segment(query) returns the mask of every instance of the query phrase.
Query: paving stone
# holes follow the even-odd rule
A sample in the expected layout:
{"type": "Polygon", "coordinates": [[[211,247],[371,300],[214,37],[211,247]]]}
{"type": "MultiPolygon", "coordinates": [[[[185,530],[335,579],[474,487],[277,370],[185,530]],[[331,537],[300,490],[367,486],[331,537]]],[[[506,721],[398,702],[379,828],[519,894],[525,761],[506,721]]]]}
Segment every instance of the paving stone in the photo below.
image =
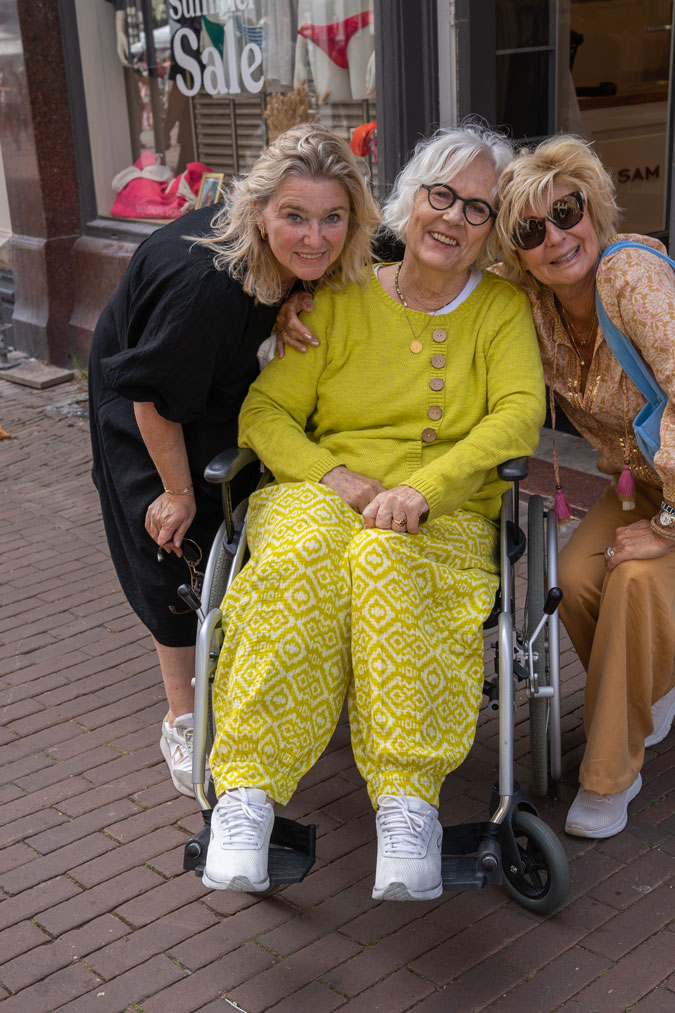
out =
{"type": "Polygon", "coordinates": [[[174,982],[185,978],[185,972],[174,963],[164,956],[158,956],[108,982],[102,982],[95,988],[68,1004],[68,1013],[89,1013],[93,1010],[100,1009],[108,1013],[125,1010],[130,1006],[146,1009],[145,997],[150,996],[174,982]]]}
{"type": "Polygon", "coordinates": [[[350,941],[335,933],[329,933],[319,940],[260,974],[254,979],[228,993],[228,997],[245,1009],[251,1007],[264,1009],[314,980],[319,979],[327,980],[327,972],[357,952],[358,948],[350,941]]]}
{"type": "Polygon", "coordinates": [[[11,898],[3,900],[0,904],[0,925],[6,927],[25,919],[34,917],[39,921],[44,917],[43,913],[54,906],[66,901],[70,898],[82,895],[79,886],[66,877],[60,876],[11,898]]]}
{"type": "Polygon", "coordinates": [[[436,946],[432,944],[423,955],[408,963],[410,969],[438,986],[445,985],[478,963],[490,959],[491,955],[507,946],[511,942],[533,930],[533,918],[513,906],[503,910],[496,911],[436,946]]]}
{"type": "MultiPolygon", "coordinates": [[[[351,1000],[344,1006],[327,1008],[339,1008],[348,1013],[371,1013],[375,1010],[385,1010],[389,1013],[402,1013],[415,1007],[418,1002],[435,991],[434,987],[431,983],[404,969],[391,975],[351,1000]]],[[[285,1007],[281,1004],[273,1010],[280,1011],[285,1007]]],[[[286,1009],[290,1012],[292,1007],[287,1004],[286,1009]]]]}
{"type": "Polygon", "coordinates": [[[173,827],[162,829],[124,845],[118,845],[101,857],[85,863],[78,868],[77,881],[85,887],[91,887],[136,866],[151,865],[154,869],[154,859],[166,849],[173,850],[176,844],[183,844],[187,838],[185,834],[173,827]]]}
{"type": "Polygon", "coordinates": [[[2,980],[2,968],[9,961],[19,955],[24,954],[50,940],[49,936],[30,921],[16,923],[0,932],[0,959],[2,963],[0,967],[0,980],[2,980]]]}
{"type": "MultiPolygon", "coordinates": [[[[91,946],[88,965],[102,977],[109,980],[152,957],[166,952],[173,959],[173,949],[182,941],[203,935],[206,928],[216,924],[223,931],[216,915],[200,904],[194,903],[185,905],[170,915],[154,919],[151,924],[136,931],[125,925],[126,935],[93,952],[91,946]]],[[[121,925],[125,924],[118,918],[114,918],[121,925]]]]}
{"type": "Polygon", "coordinates": [[[659,848],[654,848],[606,879],[590,892],[595,899],[621,909],[627,907],[635,903],[645,894],[675,874],[675,858],[659,848]]]}
{"type": "MultiPolygon", "coordinates": [[[[19,992],[34,983],[86,956],[102,944],[117,939],[130,930],[120,920],[107,915],[88,923],[84,928],[66,934],[55,940],[49,940],[42,932],[42,945],[18,956],[0,968],[0,977],[4,985],[12,992],[19,992]]],[[[96,972],[87,960],[88,969],[96,972]]]]}
{"type": "Polygon", "coordinates": [[[75,879],[79,881],[79,867],[82,862],[104,854],[115,848],[116,844],[101,834],[91,834],[65,847],[48,852],[44,857],[34,857],[32,861],[0,877],[0,889],[11,895],[18,893],[61,874],[72,871],[75,879]]]}
{"type": "MultiPolygon", "coordinates": [[[[302,1010],[310,1010],[314,1013],[330,1013],[334,1010],[348,1008],[345,998],[318,982],[312,982],[267,1009],[267,1013],[298,1013],[302,1010]]],[[[370,1011],[378,1009],[377,1005],[368,1007],[370,1011]]],[[[386,1006],[388,1013],[390,1008],[386,1006]]]]}
{"type": "Polygon", "coordinates": [[[41,833],[27,837],[27,843],[32,847],[43,854],[50,853],[94,832],[99,831],[122,816],[138,813],[138,807],[128,799],[122,799],[98,809],[92,810],[80,817],[66,821],[41,833]]]}
{"type": "MultiPolygon", "coordinates": [[[[504,998],[494,1002],[492,1007],[496,1011],[512,1011],[516,1009],[547,1009],[556,1008],[568,998],[577,995],[586,984],[602,975],[608,965],[606,961],[594,954],[589,953],[580,947],[575,946],[518,985],[504,998]]],[[[450,991],[451,1000],[454,994],[450,991]]]]}
{"type": "MultiPolygon", "coordinates": [[[[84,924],[97,916],[111,911],[128,897],[136,896],[150,889],[160,881],[160,877],[145,868],[138,868],[113,878],[93,888],[79,892],[78,896],[42,911],[37,919],[40,925],[54,936],[84,924]]],[[[19,901],[23,899],[25,893],[16,897],[19,901]]]]}
{"type": "MultiPolygon", "coordinates": [[[[94,987],[100,986],[100,980],[85,967],[77,963],[50,974],[39,981],[3,1001],[3,1013],[51,1013],[59,1007],[71,1002],[94,987]]],[[[93,1007],[89,1006],[89,1012],[93,1007]]]]}
{"type": "Polygon", "coordinates": [[[600,978],[584,989],[577,996],[578,1000],[591,1006],[596,1003],[611,1002],[615,1009],[623,1010],[630,1007],[657,986],[666,981],[672,972],[675,965],[675,952],[673,945],[675,938],[671,933],[655,933],[647,940],[619,960],[600,978]]]}
{"type": "Polygon", "coordinates": [[[294,908],[273,897],[270,897],[232,915],[223,922],[218,923],[172,949],[172,955],[184,966],[191,970],[195,970],[244,945],[250,940],[256,940],[266,949],[271,949],[265,942],[265,937],[269,930],[279,925],[286,926],[297,913],[294,908]]]}
{"type": "MultiPolygon", "coordinates": [[[[236,990],[238,985],[249,980],[259,981],[273,962],[273,958],[261,948],[251,943],[192,974],[188,978],[169,988],[157,993],[153,998],[143,1003],[143,1013],[164,1013],[174,1010],[186,1013],[203,1009],[206,1003],[220,995],[226,995],[236,1001],[236,990]]],[[[223,1013],[232,1013],[232,1005],[223,1003],[223,1013]]],[[[245,1010],[245,1005],[239,1004],[245,1010]]]]}

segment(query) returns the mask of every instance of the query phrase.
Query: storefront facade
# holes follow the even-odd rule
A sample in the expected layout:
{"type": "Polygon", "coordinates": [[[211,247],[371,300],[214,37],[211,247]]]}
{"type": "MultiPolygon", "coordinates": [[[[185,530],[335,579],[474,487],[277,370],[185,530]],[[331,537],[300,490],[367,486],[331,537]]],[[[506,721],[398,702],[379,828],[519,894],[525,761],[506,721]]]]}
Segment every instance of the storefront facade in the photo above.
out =
{"type": "Polygon", "coordinates": [[[233,173],[244,172],[270,137],[289,124],[309,117],[329,124],[351,139],[378,196],[384,195],[417,138],[472,111],[530,141],[559,129],[571,130],[590,138],[618,180],[625,229],[666,236],[671,229],[672,0],[530,0],[108,0],[0,0],[0,139],[8,200],[0,206],[0,232],[11,233],[11,259],[0,263],[0,294],[13,290],[12,345],[57,364],[86,363],[91,334],[101,307],[115,288],[136,245],[145,235],[196,202],[210,203],[233,173]]]}

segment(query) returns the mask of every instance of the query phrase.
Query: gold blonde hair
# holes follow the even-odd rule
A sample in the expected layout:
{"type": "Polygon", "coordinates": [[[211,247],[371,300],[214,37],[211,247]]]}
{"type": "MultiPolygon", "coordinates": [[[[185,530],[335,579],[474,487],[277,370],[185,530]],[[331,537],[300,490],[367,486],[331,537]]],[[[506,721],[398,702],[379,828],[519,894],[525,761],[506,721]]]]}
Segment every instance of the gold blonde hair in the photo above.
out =
{"type": "Polygon", "coordinates": [[[259,223],[262,212],[283,181],[292,176],[316,180],[334,180],[344,186],[349,197],[350,211],[346,239],[340,255],[313,285],[324,284],[334,290],[340,290],[352,282],[363,283],[371,263],[371,238],[380,215],[354,155],[346,142],[329,128],[315,123],[304,123],[291,128],[276,137],[261,153],[248,174],[233,180],[223,206],[211,221],[212,233],[195,241],[214,251],[214,265],[242,283],[244,291],[265,305],[274,305],[282,299],[285,293],[276,259],[260,235],[259,223]]]}
{"type": "Polygon", "coordinates": [[[583,197],[585,213],[589,215],[595,228],[601,250],[607,246],[618,227],[619,210],[616,203],[616,190],[613,180],[597,155],[586,141],[573,135],[560,134],[545,140],[533,149],[522,149],[514,160],[501,174],[498,185],[499,205],[496,227],[504,262],[503,276],[522,285],[537,285],[536,281],[522,265],[514,235],[519,222],[526,218],[525,209],[529,206],[538,214],[543,216],[551,206],[553,186],[564,181],[570,192],[579,191],[583,197]]]}

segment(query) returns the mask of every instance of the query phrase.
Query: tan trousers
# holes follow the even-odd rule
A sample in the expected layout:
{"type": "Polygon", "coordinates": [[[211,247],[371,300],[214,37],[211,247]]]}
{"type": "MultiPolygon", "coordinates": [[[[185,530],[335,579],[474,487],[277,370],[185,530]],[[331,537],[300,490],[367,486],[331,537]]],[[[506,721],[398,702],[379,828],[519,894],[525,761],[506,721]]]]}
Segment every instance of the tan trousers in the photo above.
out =
{"type": "Polygon", "coordinates": [[[608,574],[603,550],[614,541],[615,529],[645,518],[653,517],[661,503],[661,491],[645,486],[637,486],[635,511],[623,511],[613,482],[589,511],[559,556],[559,582],[564,594],[560,615],[587,673],[584,716],[587,744],[579,775],[582,788],[610,795],[629,788],[642,768],[645,738],[652,732],[651,705],[675,686],[675,551],[657,559],[625,561],[608,574]]]}

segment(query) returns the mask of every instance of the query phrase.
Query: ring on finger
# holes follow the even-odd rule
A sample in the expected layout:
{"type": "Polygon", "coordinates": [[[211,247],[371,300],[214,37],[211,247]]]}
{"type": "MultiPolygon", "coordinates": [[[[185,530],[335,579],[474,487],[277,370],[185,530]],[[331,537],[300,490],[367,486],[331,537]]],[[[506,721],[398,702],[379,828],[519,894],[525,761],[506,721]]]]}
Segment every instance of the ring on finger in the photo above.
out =
{"type": "Polygon", "coordinates": [[[399,527],[404,528],[407,526],[407,522],[405,517],[401,519],[393,519],[392,521],[392,525],[395,525],[399,527]]]}
{"type": "Polygon", "coordinates": [[[605,555],[609,558],[611,558],[615,555],[615,551],[611,545],[606,547],[605,551],[605,555]]]}

